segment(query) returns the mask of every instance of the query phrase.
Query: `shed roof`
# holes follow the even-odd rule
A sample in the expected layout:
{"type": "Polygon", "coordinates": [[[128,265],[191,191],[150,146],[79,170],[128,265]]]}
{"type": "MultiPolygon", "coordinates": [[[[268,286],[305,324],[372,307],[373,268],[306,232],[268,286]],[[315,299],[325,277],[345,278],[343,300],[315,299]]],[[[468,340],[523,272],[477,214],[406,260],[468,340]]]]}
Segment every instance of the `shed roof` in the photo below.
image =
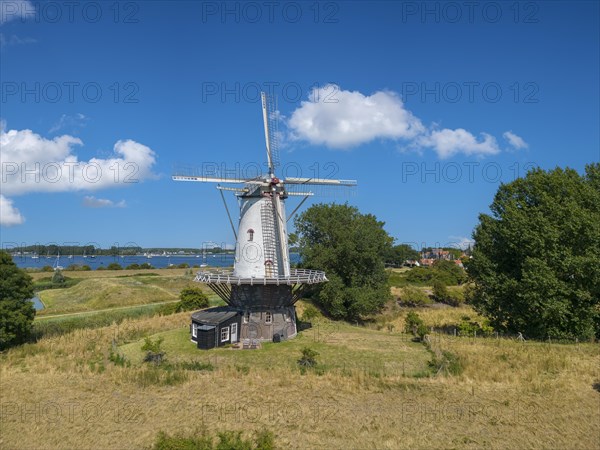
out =
{"type": "Polygon", "coordinates": [[[229,307],[216,307],[208,309],[199,311],[192,314],[192,320],[205,324],[216,325],[221,323],[239,314],[238,310],[233,309],[229,307]]]}

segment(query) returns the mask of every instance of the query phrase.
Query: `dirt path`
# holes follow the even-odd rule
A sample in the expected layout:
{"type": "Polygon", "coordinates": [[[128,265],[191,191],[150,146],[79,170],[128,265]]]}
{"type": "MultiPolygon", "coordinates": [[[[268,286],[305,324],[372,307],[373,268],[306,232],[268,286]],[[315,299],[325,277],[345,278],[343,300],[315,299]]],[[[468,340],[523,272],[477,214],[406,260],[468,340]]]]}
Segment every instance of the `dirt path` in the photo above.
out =
{"type": "Polygon", "coordinates": [[[34,320],[41,320],[45,319],[61,317],[74,316],[88,314],[88,315],[103,312],[118,310],[139,308],[152,305],[159,305],[173,303],[177,302],[179,300],[172,300],[170,301],[151,303],[140,305],[133,305],[121,307],[109,308],[97,310],[76,312],[72,313],[68,313],[49,315],[36,316],[34,320]]]}

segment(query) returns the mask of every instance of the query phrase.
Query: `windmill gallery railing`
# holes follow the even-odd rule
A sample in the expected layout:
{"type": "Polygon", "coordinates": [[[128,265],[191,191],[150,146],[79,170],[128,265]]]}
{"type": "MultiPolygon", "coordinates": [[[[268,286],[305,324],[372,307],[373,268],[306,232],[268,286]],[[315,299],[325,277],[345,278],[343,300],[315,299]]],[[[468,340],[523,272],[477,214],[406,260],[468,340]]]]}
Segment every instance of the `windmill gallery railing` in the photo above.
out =
{"type": "Polygon", "coordinates": [[[212,270],[200,271],[196,273],[195,281],[207,284],[248,285],[284,285],[307,284],[314,284],[328,281],[323,271],[303,269],[291,269],[289,276],[278,276],[262,278],[254,277],[242,277],[234,275],[232,269],[221,270],[212,270]]]}

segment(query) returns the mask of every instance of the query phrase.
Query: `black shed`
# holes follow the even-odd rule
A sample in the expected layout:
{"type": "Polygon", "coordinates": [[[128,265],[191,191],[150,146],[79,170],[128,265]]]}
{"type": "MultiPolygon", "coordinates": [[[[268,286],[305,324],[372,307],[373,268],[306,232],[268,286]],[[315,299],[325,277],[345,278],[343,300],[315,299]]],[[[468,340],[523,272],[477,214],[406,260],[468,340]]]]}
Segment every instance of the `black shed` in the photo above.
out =
{"type": "Polygon", "coordinates": [[[235,309],[228,307],[217,307],[199,311],[192,314],[191,334],[191,338],[197,345],[198,349],[210,349],[232,343],[238,342],[240,338],[241,312],[235,309]]]}

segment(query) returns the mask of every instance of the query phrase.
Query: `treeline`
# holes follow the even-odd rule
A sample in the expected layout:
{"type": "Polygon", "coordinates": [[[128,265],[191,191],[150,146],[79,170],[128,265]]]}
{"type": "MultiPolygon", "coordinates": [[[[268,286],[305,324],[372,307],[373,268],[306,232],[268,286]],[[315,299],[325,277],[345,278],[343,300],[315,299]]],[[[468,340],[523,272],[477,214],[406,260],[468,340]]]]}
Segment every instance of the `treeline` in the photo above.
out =
{"type": "Polygon", "coordinates": [[[112,246],[110,248],[104,249],[91,245],[77,246],[79,245],[58,245],[52,244],[48,245],[34,244],[36,245],[14,247],[6,250],[12,255],[23,254],[35,254],[41,256],[66,256],[70,255],[79,256],[132,256],[145,253],[159,254],[168,253],[173,254],[182,252],[185,254],[200,254],[204,251],[215,254],[231,252],[232,251],[218,247],[208,249],[192,248],[144,248],[137,246],[126,246],[122,247],[112,246]]]}

